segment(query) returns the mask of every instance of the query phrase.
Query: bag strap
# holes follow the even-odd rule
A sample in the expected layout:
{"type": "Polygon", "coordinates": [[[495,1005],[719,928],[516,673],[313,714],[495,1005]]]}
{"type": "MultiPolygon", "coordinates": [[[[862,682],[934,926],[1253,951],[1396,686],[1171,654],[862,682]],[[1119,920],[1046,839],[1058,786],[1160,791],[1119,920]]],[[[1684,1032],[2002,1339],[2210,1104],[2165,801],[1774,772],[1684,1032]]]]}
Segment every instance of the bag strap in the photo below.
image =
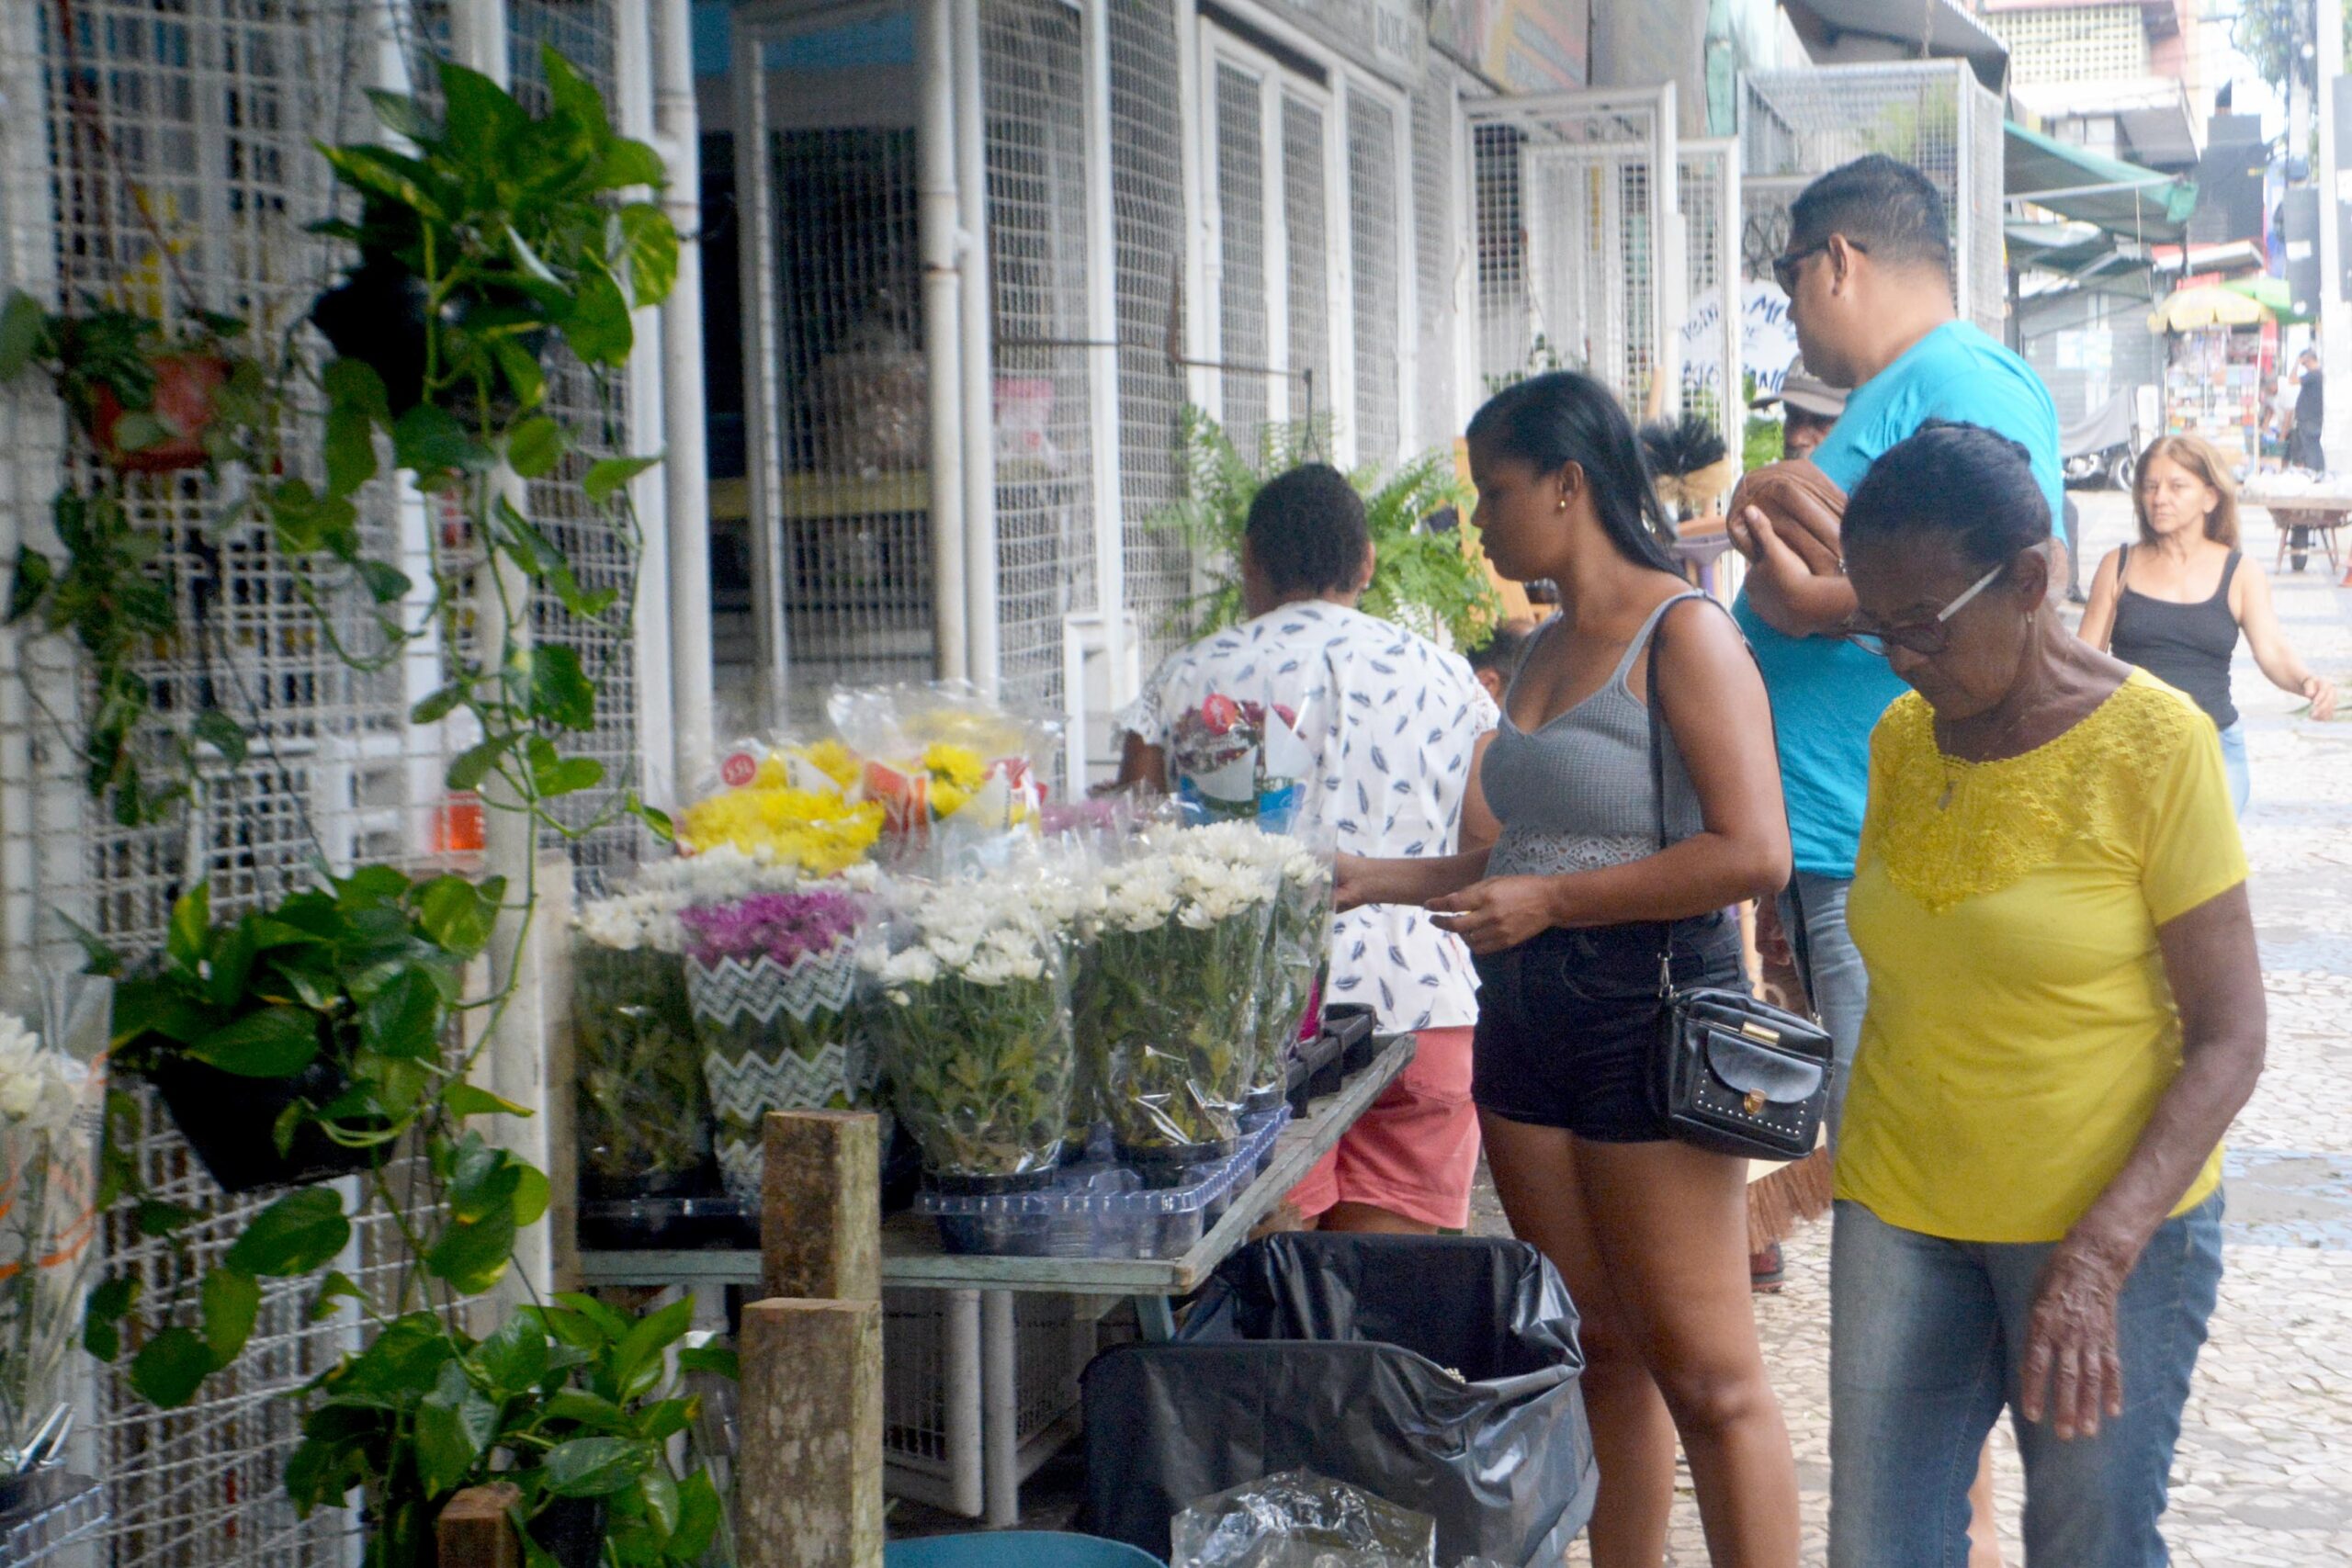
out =
{"type": "MultiPolygon", "coordinates": [[[[1669,848],[1666,815],[1663,736],[1659,715],[1660,693],[1660,649],[1668,612],[1677,604],[1691,598],[1718,603],[1703,592],[1693,591],[1677,595],[1661,606],[1652,626],[1646,652],[1648,755],[1657,842],[1659,853],[1669,848]]],[[[1673,990],[1671,976],[1671,942],[1674,921],[1660,921],[1660,998],[1670,999],[1673,990]]],[[[1768,691],[1767,712],[1776,769],[1778,765],[1777,718],[1772,715],[1768,691]]],[[[1755,663],[1754,649],[1742,634],[1741,645],[1755,663]]],[[[1809,943],[1799,936],[1800,952],[1809,958],[1809,943]]]]}
{"type": "MultiPolygon", "coordinates": [[[[1662,728],[1658,712],[1660,698],[1660,649],[1668,615],[1675,605],[1689,599],[1711,597],[1701,592],[1681,592],[1659,607],[1653,619],[1645,649],[1647,746],[1657,852],[1669,849],[1665,798],[1666,788],[1662,728]]],[[[1660,945],[1659,996],[1663,999],[1672,996],[1671,942],[1674,921],[1660,921],[1660,945]]]]}

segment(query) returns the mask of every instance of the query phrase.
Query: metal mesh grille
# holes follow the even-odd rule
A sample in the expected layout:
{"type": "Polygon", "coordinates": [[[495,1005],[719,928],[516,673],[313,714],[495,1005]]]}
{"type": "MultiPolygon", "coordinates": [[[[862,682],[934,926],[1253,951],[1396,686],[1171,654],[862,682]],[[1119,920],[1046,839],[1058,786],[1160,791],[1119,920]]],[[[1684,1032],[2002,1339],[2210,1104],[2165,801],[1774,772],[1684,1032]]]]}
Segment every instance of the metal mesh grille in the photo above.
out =
{"type": "Polygon", "coordinates": [[[1268,358],[1269,324],[1265,278],[1266,197],[1262,97],[1259,79],[1229,63],[1216,65],[1215,97],[1216,187],[1219,241],[1219,358],[1229,367],[1220,374],[1220,417],[1227,432],[1244,453],[1253,450],[1268,413],[1268,380],[1258,369],[1268,358]]]}
{"type": "Polygon", "coordinates": [[[1679,155],[1678,197],[1685,223],[1687,293],[1692,322],[1698,321],[1702,304],[1713,297],[1714,328],[1704,342],[1685,342],[1682,368],[1684,409],[1709,419],[1729,439],[1735,421],[1726,417],[1726,394],[1734,400],[1740,397],[1738,348],[1743,295],[1739,278],[1739,233],[1726,209],[1727,189],[1736,190],[1736,144],[1728,141],[1683,145],[1679,155]],[[1713,367],[1713,382],[1700,362],[1713,367]]]}
{"type": "Polygon", "coordinates": [[[1656,97],[1621,98],[1597,93],[1563,109],[1555,99],[1539,107],[1497,98],[1465,106],[1474,127],[1481,372],[1489,390],[1535,371],[1566,367],[1586,369],[1605,382],[1634,409],[1641,407],[1654,372],[1660,336],[1657,246],[1658,146],[1671,130],[1659,125],[1656,97]]]}
{"type": "MultiPolygon", "coordinates": [[[[787,720],[814,723],[831,686],[926,679],[935,672],[929,526],[927,378],[922,346],[915,136],[911,127],[780,129],[771,134],[782,491],[776,499],[790,682],[787,720]]],[[[786,72],[778,96],[821,92],[825,71],[786,72]]]]}
{"type": "Polygon", "coordinates": [[[1397,457],[1401,439],[1398,333],[1402,320],[1397,261],[1397,164],[1395,112],[1385,105],[1359,92],[1347,96],[1347,161],[1352,283],[1356,457],[1360,464],[1386,466],[1397,457]]]}
{"type": "Polygon", "coordinates": [[[981,14],[996,381],[998,581],[1001,688],[1007,700],[1063,711],[1064,615],[1094,604],[1091,413],[1087,340],[1086,133],[1083,39],[1078,15],[1057,0],[989,0],[981,14]]]}
{"type": "Polygon", "coordinates": [[[1460,316],[1457,285],[1463,263],[1461,225],[1456,215],[1457,117],[1455,68],[1433,54],[1426,76],[1413,95],[1411,111],[1418,355],[1417,441],[1423,446],[1449,442],[1459,432],[1463,412],[1456,397],[1456,355],[1460,316]]]}
{"type": "Polygon", "coordinates": [[[1955,301],[1973,321],[1997,328],[2005,300],[1999,223],[2003,175],[1998,101],[1978,85],[1964,62],[1934,62],[1911,64],[1838,66],[1801,71],[1750,73],[1744,78],[1740,136],[1745,177],[1779,176],[1800,191],[1804,181],[1868,152],[1882,152],[1916,166],[1943,196],[1953,248],[1955,301]]]}
{"type": "MultiPolygon", "coordinates": [[[[589,465],[601,457],[628,455],[629,427],[626,381],[609,375],[601,381],[560,344],[549,356],[547,411],[584,437],[556,472],[529,485],[528,510],[543,532],[573,561],[581,586],[589,592],[609,589],[621,595],[614,615],[627,617],[638,566],[638,539],[616,507],[591,504],[579,484],[589,465]]],[[[532,606],[533,634],[537,640],[571,647],[597,687],[594,728],[568,741],[568,753],[595,757],[606,769],[603,785],[554,802],[553,816],[576,829],[639,784],[637,653],[623,619],[585,620],[570,614],[551,594],[540,594],[532,606]]],[[[526,107],[543,111],[547,98],[542,48],[551,47],[601,92],[617,115],[616,44],[610,4],[589,0],[507,0],[512,89],[526,107]]],[[[569,847],[584,883],[592,885],[608,868],[636,864],[649,847],[641,824],[626,816],[580,840],[548,830],[546,848],[569,847]]]]}
{"type": "Polygon", "coordinates": [[[1327,202],[1326,115],[1321,107],[1287,93],[1283,97],[1283,221],[1286,256],[1285,295],[1289,413],[1293,421],[1322,419],[1329,414],[1334,395],[1329,324],[1330,257],[1327,202]]]}
{"type": "Polygon", "coordinates": [[[1181,531],[1161,522],[1185,490],[1177,420],[1187,395],[1183,373],[1171,360],[1171,343],[1181,351],[1181,328],[1175,315],[1186,236],[1182,174],[1182,119],[1169,86],[1180,77],[1182,59],[1173,5],[1168,0],[1111,0],[1108,9],[1110,154],[1115,246],[1125,592],[1136,617],[1145,673],[1183,639],[1191,580],[1190,554],[1181,531]]]}

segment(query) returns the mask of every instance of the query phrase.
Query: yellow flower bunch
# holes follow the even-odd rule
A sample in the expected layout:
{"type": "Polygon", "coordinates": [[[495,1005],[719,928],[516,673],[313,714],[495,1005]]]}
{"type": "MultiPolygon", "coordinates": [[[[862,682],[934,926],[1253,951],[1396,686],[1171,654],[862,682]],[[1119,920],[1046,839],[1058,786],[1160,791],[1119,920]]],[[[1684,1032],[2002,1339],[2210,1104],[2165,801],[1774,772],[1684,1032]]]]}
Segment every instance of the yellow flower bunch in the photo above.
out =
{"type": "Polygon", "coordinates": [[[845,791],[857,781],[861,772],[858,758],[840,739],[825,739],[797,749],[797,755],[831,780],[845,791]]]}
{"type": "Polygon", "coordinates": [[[830,876],[864,859],[880,836],[885,814],[879,803],[851,804],[840,795],[792,788],[778,782],[770,784],[764,763],[758,777],[746,788],[723,790],[684,808],[678,822],[678,838],[689,851],[699,852],[723,843],[754,856],[764,851],[777,861],[796,863],[807,875],[830,876]]]}

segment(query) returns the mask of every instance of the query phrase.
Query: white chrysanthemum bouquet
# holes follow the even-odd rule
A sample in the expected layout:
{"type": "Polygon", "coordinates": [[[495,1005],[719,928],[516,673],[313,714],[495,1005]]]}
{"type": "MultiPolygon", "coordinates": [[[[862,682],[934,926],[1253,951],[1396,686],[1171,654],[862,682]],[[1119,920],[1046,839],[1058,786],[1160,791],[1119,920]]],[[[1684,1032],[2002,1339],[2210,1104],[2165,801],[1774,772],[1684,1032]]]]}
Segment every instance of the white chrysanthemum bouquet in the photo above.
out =
{"type": "Polygon", "coordinates": [[[872,931],[860,956],[869,982],[866,1015],[895,1109],[922,1148],[926,1175],[939,1188],[967,1192],[1015,1190],[1046,1182],[1061,1159],[1074,1072],[1067,952],[1069,929],[1088,897],[1084,885],[1050,863],[1025,863],[990,877],[892,884],[883,893],[889,915],[872,931]]]}
{"type": "Polygon", "coordinates": [[[1280,881],[1280,863],[1270,852],[1276,840],[1248,822],[1149,832],[1100,874],[1100,902],[1086,914],[1087,947],[1076,1010],[1080,1041],[1121,1156],[1153,1179],[1175,1181],[1184,1167],[1232,1153],[1242,1105],[1260,1077],[1257,1005],[1260,972],[1280,881]]]}

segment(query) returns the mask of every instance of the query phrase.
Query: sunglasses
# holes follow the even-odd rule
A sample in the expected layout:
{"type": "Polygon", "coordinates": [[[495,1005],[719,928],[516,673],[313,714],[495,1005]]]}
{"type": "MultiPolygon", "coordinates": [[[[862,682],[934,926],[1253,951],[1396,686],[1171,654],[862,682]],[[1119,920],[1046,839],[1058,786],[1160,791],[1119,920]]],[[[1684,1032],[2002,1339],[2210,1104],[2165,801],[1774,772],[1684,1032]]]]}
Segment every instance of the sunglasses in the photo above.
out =
{"type": "Polygon", "coordinates": [[[2006,561],[1987,572],[1928,620],[1874,629],[1854,626],[1842,633],[1844,639],[1877,657],[1887,657],[1891,646],[1927,658],[1940,654],[1950,643],[1950,620],[2000,578],[2007,569],[2006,561]]]}
{"type": "MultiPolygon", "coordinates": [[[[1828,250],[1829,239],[1785,253],[1771,261],[1770,268],[1775,280],[1783,294],[1793,297],[1795,291],[1799,267],[1809,258],[1828,250]]],[[[1847,243],[1850,249],[1867,254],[1868,248],[1849,239],[1847,243]]]]}

